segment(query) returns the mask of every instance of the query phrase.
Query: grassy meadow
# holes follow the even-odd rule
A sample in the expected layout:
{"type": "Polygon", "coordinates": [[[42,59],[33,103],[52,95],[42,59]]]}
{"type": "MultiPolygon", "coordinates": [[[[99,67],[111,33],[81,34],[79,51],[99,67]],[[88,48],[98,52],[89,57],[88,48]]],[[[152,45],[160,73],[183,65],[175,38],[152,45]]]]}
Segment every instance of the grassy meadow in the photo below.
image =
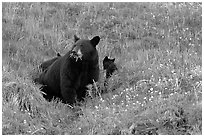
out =
{"type": "Polygon", "coordinates": [[[28,135],[61,135],[69,134],[86,135],[202,135],[202,14],[202,3],[95,3],[10,3],[2,2],[2,134],[5,135],[23,134],[28,135]],[[95,84],[89,88],[88,94],[86,99],[73,107],[62,103],[58,99],[48,102],[44,99],[40,90],[40,85],[34,83],[32,79],[39,75],[38,65],[48,59],[55,57],[58,52],[63,55],[68,51],[74,42],[74,34],[81,38],[91,38],[97,35],[101,37],[101,41],[97,47],[99,54],[100,70],[100,80],[95,84]],[[108,80],[107,92],[102,93],[104,79],[104,73],[102,65],[102,60],[106,55],[112,58],[116,58],[116,63],[118,67],[118,71],[108,80]]]}

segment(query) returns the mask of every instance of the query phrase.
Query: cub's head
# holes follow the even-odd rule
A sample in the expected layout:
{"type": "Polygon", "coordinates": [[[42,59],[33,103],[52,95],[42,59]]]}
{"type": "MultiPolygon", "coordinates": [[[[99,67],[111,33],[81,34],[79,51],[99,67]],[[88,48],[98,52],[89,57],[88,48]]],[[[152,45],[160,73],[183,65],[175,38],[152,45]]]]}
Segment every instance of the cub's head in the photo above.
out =
{"type": "Polygon", "coordinates": [[[118,70],[117,69],[115,62],[114,64],[115,58],[111,59],[106,56],[103,60],[103,67],[105,71],[106,69],[106,78],[109,78],[114,72],[114,71],[118,70]]]}
{"type": "Polygon", "coordinates": [[[75,59],[76,63],[78,60],[87,61],[93,61],[98,60],[98,53],[96,49],[96,44],[97,46],[100,40],[100,37],[98,36],[93,37],[91,40],[87,39],[81,39],[76,36],[75,34],[74,36],[74,40],[75,42],[71,50],[70,57],[75,59]]]}

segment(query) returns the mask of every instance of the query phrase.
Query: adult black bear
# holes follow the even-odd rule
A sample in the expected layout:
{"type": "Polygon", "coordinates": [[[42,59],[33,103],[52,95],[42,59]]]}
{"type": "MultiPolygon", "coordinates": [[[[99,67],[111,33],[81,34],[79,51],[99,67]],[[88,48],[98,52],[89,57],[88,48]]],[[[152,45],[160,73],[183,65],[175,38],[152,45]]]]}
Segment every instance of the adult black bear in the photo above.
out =
{"type": "Polygon", "coordinates": [[[55,57],[42,63],[39,67],[42,71],[44,71],[53,63],[58,59],[61,57],[60,53],[57,53],[57,57],[55,57]]]}
{"type": "Polygon", "coordinates": [[[114,64],[115,58],[111,59],[106,56],[103,60],[103,67],[105,71],[106,69],[106,78],[112,77],[111,76],[117,69],[115,62],[114,64]]]}
{"type": "Polygon", "coordinates": [[[45,85],[41,89],[47,94],[43,96],[49,100],[53,98],[54,97],[59,97],[64,103],[68,103],[72,104],[75,103],[76,99],[79,101],[83,100],[86,94],[86,86],[93,83],[93,80],[98,81],[99,76],[99,72],[98,53],[96,47],[97,46],[100,40],[100,36],[96,36],[90,40],[86,39],[80,39],[76,36],[74,36],[75,42],[73,46],[70,51],[63,56],[58,59],[45,71],[40,75],[38,83],[45,85]]]}

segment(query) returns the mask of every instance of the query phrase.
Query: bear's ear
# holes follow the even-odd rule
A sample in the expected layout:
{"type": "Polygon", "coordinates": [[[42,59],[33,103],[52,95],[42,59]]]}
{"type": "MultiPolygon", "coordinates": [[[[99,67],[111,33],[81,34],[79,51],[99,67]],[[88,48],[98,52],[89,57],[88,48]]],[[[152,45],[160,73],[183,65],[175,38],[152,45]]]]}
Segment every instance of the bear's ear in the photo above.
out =
{"type": "Polygon", "coordinates": [[[95,47],[96,47],[96,46],[99,42],[100,41],[100,37],[98,36],[96,36],[90,40],[92,45],[95,47]]]}
{"type": "Polygon", "coordinates": [[[74,36],[74,42],[76,42],[81,38],[78,38],[75,34],[74,36]]]}
{"type": "Polygon", "coordinates": [[[107,55],[104,59],[104,61],[108,60],[108,59],[107,55]]]}
{"type": "Polygon", "coordinates": [[[60,53],[57,53],[57,56],[60,57],[61,56],[60,53]]]}
{"type": "Polygon", "coordinates": [[[113,63],[115,60],[115,58],[113,58],[112,61],[113,63]]]}

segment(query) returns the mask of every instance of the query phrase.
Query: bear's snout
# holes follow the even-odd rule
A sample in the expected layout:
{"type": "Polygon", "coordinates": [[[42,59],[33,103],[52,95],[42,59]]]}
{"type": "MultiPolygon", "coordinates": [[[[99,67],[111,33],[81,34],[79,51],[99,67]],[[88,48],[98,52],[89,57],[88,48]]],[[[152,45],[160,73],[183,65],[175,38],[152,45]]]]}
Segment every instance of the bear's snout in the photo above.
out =
{"type": "Polygon", "coordinates": [[[78,60],[78,59],[82,60],[82,57],[83,55],[80,49],[78,51],[74,51],[72,50],[70,54],[70,57],[75,59],[76,63],[78,60]]]}

